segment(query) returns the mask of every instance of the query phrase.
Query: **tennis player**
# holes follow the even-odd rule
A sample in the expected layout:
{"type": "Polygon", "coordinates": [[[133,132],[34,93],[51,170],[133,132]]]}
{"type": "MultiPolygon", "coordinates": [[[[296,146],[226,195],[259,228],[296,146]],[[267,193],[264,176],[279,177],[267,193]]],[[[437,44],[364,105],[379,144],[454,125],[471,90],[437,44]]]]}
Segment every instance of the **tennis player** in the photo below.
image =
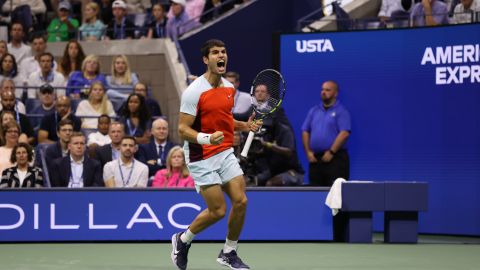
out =
{"type": "Polygon", "coordinates": [[[184,146],[185,156],[190,173],[194,180],[196,189],[201,195],[205,201],[207,208],[200,213],[190,225],[187,231],[177,233],[172,236],[173,251],[171,255],[174,263],[181,270],[187,269],[188,253],[192,241],[196,235],[224,217],[226,213],[226,204],[223,192],[227,194],[231,202],[232,207],[228,218],[228,231],[225,244],[216,261],[233,269],[250,269],[237,255],[237,244],[244,222],[247,204],[243,174],[232,148],[234,130],[245,131],[258,131],[263,121],[253,121],[254,115],[246,122],[237,121],[233,119],[232,109],[234,105],[235,90],[233,85],[222,77],[226,70],[228,59],[225,44],[219,40],[209,40],[202,46],[201,51],[207,70],[203,75],[194,80],[182,95],[179,120],[179,134],[185,141],[184,146]]]}

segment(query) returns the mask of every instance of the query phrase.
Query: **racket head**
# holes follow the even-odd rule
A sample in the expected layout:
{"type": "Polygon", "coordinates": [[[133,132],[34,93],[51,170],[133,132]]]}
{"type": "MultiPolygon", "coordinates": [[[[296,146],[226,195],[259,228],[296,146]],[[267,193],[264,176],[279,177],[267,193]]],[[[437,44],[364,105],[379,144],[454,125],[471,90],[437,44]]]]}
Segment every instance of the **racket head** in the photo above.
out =
{"type": "Polygon", "coordinates": [[[285,82],[282,75],[277,71],[273,69],[265,69],[258,73],[253,82],[251,88],[251,98],[252,106],[258,118],[263,118],[269,114],[274,112],[281,104],[285,94],[286,88],[285,82]]]}

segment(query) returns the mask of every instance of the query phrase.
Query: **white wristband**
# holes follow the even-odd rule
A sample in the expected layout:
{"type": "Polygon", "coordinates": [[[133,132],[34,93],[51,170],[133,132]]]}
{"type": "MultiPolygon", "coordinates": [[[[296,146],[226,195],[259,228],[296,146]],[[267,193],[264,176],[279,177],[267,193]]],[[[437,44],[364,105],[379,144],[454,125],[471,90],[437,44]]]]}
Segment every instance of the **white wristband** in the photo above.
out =
{"type": "Polygon", "coordinates": [[[210,139],[210,138],[212,134],[203,133],[199,132],[197,136],[197,140],[198,144],[211,144],[210,139]]]}

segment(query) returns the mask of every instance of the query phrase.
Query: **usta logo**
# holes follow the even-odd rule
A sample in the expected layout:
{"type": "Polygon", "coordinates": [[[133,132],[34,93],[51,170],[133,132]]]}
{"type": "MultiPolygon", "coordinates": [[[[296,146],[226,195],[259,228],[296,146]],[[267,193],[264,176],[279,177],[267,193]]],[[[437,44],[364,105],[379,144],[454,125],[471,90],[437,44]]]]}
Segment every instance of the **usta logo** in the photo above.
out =
{"type": "Polygon", "coordinates": [[[333,46],[330,40],[328,39],[320,39],[316,40],[297,40],[296,43],[296,51],[299,53],[305,53],[324,52],[329,52],[327,51],[333,52],[334,50],[333,46]]]}

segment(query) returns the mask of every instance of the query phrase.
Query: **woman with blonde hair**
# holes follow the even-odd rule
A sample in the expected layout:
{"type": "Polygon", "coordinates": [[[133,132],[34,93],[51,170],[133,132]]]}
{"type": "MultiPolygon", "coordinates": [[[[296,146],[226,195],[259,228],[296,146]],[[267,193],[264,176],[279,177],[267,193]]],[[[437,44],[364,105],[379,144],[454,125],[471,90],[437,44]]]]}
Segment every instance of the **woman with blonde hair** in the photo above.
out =
{"type": "Polygon", "coordinates": [[[139,81],[137,75],[131,71],[130,66],[128,59],[125,55],[117,55],[112,58],[111,75],[106,76],[106,80],[110,88],[107,92],[107,94],[110,99],[114,104],[116,110],[118,110],[127,97],[130,92],[132,92],[133,88],[139,81]]]}
{"type": "Polygon", "coordinates": [[[99,14],[100,8],[98,4],[94,2],[89,2],[91,3],[86,4],[85,9],[84,20],[80,28],[81,40],[101,40],[105,32],[106,27],[99,18],[99,14]]]}
{"type": "Polygon", "coordinates": [[[66,94],[73,99],[77,99],[88,96],[88,87],[95,81],[100,81],[104,86],[108,86],[104,75],[100,73],[100,65],[98,57],[95,55],[88,55],[82,63],[81,71],[76,71],[71,74],[67,84],[67,90],[66,94]]]}
{"type": "Polygon", "coordinates": [[[98,116],[105,114],[111,117],[116,117],[116,114],[113,108],[112,104],[108,98],[105,93],[105,89],[103,83],[99,81],[94,81],[90,86],[88,93],[88,99],[83,100],[79,103],[75,113],[76,117],[82,118],[82,129],[96,129],[98,126],[98,116]]]}
{"type": "Polygon", "coordinates": [[[167,156],[166,168],[158,171],[155,175],[152,183],[152,187],[161,187],[165,188],[180,187],[195,187],[193,179],[190,175],[188,169],[186,165],[185,158],[183,150],[180,146],[174,146],[169,152],[167,156]]]}

